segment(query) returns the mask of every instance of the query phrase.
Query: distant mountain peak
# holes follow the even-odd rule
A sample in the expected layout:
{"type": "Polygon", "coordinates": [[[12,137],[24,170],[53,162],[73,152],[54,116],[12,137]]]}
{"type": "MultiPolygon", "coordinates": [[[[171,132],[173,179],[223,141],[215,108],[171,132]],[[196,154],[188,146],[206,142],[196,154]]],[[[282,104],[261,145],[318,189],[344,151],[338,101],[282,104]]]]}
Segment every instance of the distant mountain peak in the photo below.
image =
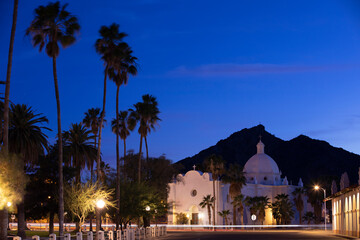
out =
{"type": "Polygon", "coordinates": [[[258,143],[260,135],[265,146],[265,152],[275,160],[283,174],[294,182],[298,182],[301,177],[305,184],[315,177],[320,175],[335,176],[340,176],[343,172],[347,171],[349,175],[351,182],[357,182],[357,172],[352,169],[358,169],[360,162],[360,156],[339,148],[334,147],[325,141],[313,139],[307,136],[302,134],[288,141],[285,141],[266,131],[264,125],[260,124],[250,128],[245,128],[230,135],[228,138],[220,140],[217,144],[201,151],[197,154],[191,157],[186,158],[178,162],[185,166],[185,170],[189,170],[193,164],[200,166],[205,158],[212,154],[217,154],[222,156],[227,163],[238,163],[244,166],[248,159],[256,153],[256,144],[258,143]]]}

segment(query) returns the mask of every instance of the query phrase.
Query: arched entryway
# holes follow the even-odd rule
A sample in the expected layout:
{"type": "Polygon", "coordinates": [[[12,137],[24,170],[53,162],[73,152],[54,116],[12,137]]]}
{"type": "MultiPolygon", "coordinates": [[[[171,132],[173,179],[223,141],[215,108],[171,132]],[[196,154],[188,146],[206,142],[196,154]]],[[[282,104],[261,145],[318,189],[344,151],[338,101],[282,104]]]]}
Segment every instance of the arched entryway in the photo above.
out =
{"type": "Polygon", "coordinates": [[[199,224],[199,211],[197,206],[196,205],[192,205],[194,206],[191,206],[189,210],[191,214],[190,224],[195,225],[199,224]]]}

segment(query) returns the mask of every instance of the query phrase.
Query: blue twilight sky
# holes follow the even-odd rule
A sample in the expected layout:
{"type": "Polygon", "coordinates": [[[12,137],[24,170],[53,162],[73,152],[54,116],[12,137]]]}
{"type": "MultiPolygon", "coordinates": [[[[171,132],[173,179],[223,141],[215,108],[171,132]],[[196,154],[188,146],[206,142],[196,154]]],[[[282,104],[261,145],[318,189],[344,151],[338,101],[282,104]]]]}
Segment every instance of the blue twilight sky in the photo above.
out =
{"type": "MultiPolygon", "coordinates": [[[[120,29],[129,35],[126,39],[140,63],[139,75],[129,80],[129,84],[120,89],[120,109],[127,109],[140,100],[142,95],[149,93],[158,98],[162,121],[158,129],[149,136],[149,153],[153,156],[164,154],[174,161],[190,156],[226,137],[236,131],[262,123],[268,131],[283,139],[288,140],[302,133],[317,139],[322,139],[356,153],[360,152],[360,1],[341,0],[307,1],[267,1],[159,0],[103,1],[85,0],[67,0],[69,11],[78,16],[82,28],[77,43],[61,52],[58,61],[63,130],[67,130],[72,122],[81,122],[86,110],[92,107],[102,107],[103,65],[93,48],[100,26],[115,22],[120,24],[120,29]]],[[[20,0],[14,52],[13,72],[11,80],[11,98],[13,102],[28,104],[48,117],[53,132],[47,133],[53,143],[56,132],[56,112],[51,59],[31,46],[29,39],[24,34],[33,17],[33,11],[37,6],[49,3],[42,0],[20,0]]],[[[12,16],[12,1],[4,1],[0,2],[0,26],[2,34],[0,40],[0,79],[5,80],[8,48],[12,16]]],[[[104,134],[103,154],[106,161],[115,167],[115,138],[107,124],[104,134]]],[[[109,81],[107,100],[107,120],[115,116],[115,85],[109,81]]],[[[128,148],[138,151],[139,137],[136,131],[128,139],[128,148]]]]}

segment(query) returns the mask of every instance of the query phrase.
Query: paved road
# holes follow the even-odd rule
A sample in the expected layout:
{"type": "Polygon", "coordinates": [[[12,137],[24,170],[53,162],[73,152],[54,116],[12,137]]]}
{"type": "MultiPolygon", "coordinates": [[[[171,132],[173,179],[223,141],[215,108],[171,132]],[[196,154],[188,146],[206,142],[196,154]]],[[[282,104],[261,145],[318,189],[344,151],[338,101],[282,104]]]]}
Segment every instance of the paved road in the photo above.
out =
{"type": "Polygon", "coordinates": [[[335,236],[331,234],[327,234],[322,231],[296,231],[289,230],[285,231],[254,231],[234,232],[168,232],[168,235],[165,237],[161,237],[161,239],[178,240],[210,240],[214,239],[221,240],[245,240],[249,239],[254,240],[258,239],[261,240],[316,240],[324,239],[329,240],[333,240],[348,239],[350,238],[344,238],[339,236],[335,236]]]}

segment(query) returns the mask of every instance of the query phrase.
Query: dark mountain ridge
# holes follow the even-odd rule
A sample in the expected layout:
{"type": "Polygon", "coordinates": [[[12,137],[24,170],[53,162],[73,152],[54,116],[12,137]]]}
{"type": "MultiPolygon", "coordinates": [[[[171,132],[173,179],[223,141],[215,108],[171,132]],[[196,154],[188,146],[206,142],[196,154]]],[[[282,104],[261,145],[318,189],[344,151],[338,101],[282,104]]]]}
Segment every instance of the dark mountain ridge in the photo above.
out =
{"type": "Polygon", "coordinates": [[[204,159],[212,154],[221,155],[227,163],[238,163],[243,167],[248,159],[256,153],[256,144],[258,143],[260,134],[265,145],[265,153],[272,157],[278,165],[282,173],[282,177],[287,176],[288,180],[294,184],[298,183],[300,176],[305,184],[311,184],[311,181],[321,176],[334,176],[338,178],[346,171],[348,173],[351,183],[357,183],[358,179],[358,171],[360,164],[360,156],[340,148],[334,147],[325,141],[317,140],[311,138],[304,135],[301,135],[288,141],[285,141],[266,131],[264,125],[259,125],[248,129],[246,128],[240,131],[234,133],[227,138],[219,141],[217,144],[206,149],[191,157],[188,157],[178,162],[185,167],[185,171],[190,170],[193,165],[201,166],[204,159]]]}

